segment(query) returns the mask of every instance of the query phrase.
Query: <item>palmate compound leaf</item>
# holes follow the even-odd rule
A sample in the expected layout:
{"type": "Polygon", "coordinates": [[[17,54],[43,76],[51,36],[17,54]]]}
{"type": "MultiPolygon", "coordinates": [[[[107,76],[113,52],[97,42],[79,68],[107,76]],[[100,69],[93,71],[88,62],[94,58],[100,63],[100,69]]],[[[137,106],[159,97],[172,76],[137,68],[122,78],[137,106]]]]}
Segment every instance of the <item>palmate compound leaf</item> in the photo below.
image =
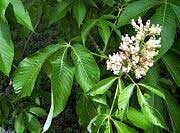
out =
{"type": "Polygon", "coordinates": [[[59,44],[55,44],[57,45],[53,45],[47,46],[47,47],[40,50],[34,54],[29,57],[28,57],[21,61],[19,65],[14,74],[13,81],[13,85],[15,92],[16,93],[17,93],[19,98],[27,96],[30,96],[36,81],[37,75],[38,75],[40,71],[42,66],[47,59],[61,47],[63,46],[59,44]]]}
{"type": "Polygon", "coordinates": [[[131,84],[129,85],[121,91],[121,92],[118,98],[118,107],[119,111],[120,119],[123,119],[125,113],[129,104],[129,101],[134,89],[135,85],[136,84],[131,84]]]}
{"type": "Polygon", "coordinates": [[[117,78],[118,77],[109,77],[111,78],[107,78],[100,81],[98,83],[94,85],[92,89],[91,89],[89,93],[92,97],[93,96],[101,94],[104,94],[112,85],[117,78]]]}
{"type": "Polygon", "coordinates": [[[176,25],[175,16],[169,4],[164,4],[162,5],[158,8],[156,12],[151,19],[153,24],[160,24],[158,25],[162,26],[161,39],[161,46],[160,50],[158,54],[155,58],[155,60],[156,60],[162,57],[168,50],[169,49],[170,49],[173,44],[175,36],[176,30],[176,25]]]}
{"type": "Polygon", "coordinates": [[[25,10],[23,5],[21,1],[22,0],[9,0],[13,7],[14,13],[18,23],[19,23],[28,28],[29,30],[34,31],[31,21],[30,17],[27,10],[25,10]]]}
{"type": "Polygon", "coordinates": [[[75,44],[71,47],[72,49],[72,51],[71,56],[73,60],[73,62],[75,66],[75,75],[76,79],[80,86],[84,91],[84,92],[88,92],[94,85],[95,83],[99,81],[100,75],[100,71],[93,56],[92,56],[87,48],[86,48],[81,44],[75,44]]]}
{"type": "Polygon", "coordinates": [[[139,0],[135,2],[133,2],[127,6],[120,16],[118,20],[117,27],[120,27],[130,23],[131,21],[131,19],[137,18],[139,15],[147,11],[153,7],[157,5],[163,3],[157,0],[139,0]]]}
{"type": "Polygon", "coordinates": [[[0,71],[1,71],[6,75],[8,76],[11,69],[11,67],[14,55],[14,50],[13,41],[12,43],[10,32],[9,27],[5,21],[4,23],[4,19],[3,21],[1,17],[0,18],[0,71]]]}
{"type": "Polygon", "coordinates": [[[163,117],[161,115],[156,109],[150,106],[149,105],[146,101],[140,89],[138,87],[137,89],[137,93],[138,101],[141,107],[141,109],[143,113],[147,119],[148,120],[153,124],[155,125],[166,129],[167,127],[163,117]]]}
{"type": "Polygon", "coordinates": [[[67,63],[67,52],[68,46],[63,46],[51,57],[50,61],[52,66],[51,71],[50,77],[51,83],[51,106],[49,114],[43,129],[43,132],[47,131],[51,123],[53,117],[57,116],[57,115],[63,111],[67,102],[69,95],[70,95],[74,77],[74,68],[67,63]]]}

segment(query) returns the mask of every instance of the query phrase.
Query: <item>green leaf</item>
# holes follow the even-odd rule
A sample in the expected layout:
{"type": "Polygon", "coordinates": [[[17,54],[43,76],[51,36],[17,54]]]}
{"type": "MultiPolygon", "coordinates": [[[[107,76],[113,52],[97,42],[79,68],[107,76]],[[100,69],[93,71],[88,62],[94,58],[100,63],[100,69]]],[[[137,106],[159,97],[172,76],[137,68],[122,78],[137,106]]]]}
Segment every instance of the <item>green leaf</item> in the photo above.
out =
{"type": "Polygon", "coordinates": [[[169,49],[170,49],[173,44],[176,32],[176,25],[175,16],[170,7],[170,5],[166,4],[161,5],[159,8],[158,8],[156,12],[153,16],[152,19],[152,23],[154,24],[158,24],[162,26],[161,39],[161,47],[159,53],[156,57],[155,60],[156,60],[162,57],[168,50],[169,49]]]}
{"type": "Polygon", "coordinates": [[[133,90],[135,86],[135,84],[131,84],[129,85],[121,91],[121,92],[118,98],[118,106],[120,117],[120,119],[123,119],[125,113],[128,107],[130,98],[133,92],[133,90]]]}
{"type": "Polygon", "coordinates": [[[1,0],[0,3],[0,17],[4,19],[5,18],[4,14],[5,15],[6,8],[7,8],[9,4],[9,0],[1,0]]]}
{"type": "Polygon", "coordinates": [[[164,99],[165,99],[165,95],[164,92],[159,89],[157,89],[153,87],[146,84],[141,84],[141,83],[138,85],[142,86],[147,89],[153,93],[154,93],[164,99]]]}
{"type": "Polygon", "coordinates": [[[13,43],[11,39],[10,31],[8,26],[7,23],[4,22],[0,16],[0,71],[1,71],[6,75],[8,76],[11,69],[12,61],[13,63],[14,52],[14,48],[13,43]]]}
{"type": "Polygon", "coordinates": [[[18,23],[19,23],[28,28],[29,30],[34,31],[31,21],[30,17],[27,10],[25,10],[23,5],[21,1],[22,0],[10,0],[10,2],[13,6],[14,13],[16,17],[18,23]]]}
{"type": "Polygon", "coordinates": [[[82,23],[85,17],[86,13],[86,8],[85,4],[81,1],[80,0],[77,2],[78,3],[74,5],[73,9],[73,13],[75,17],[79,27],[80,27],[80,26],[82,23]]]}
{"type": "Polygon", "coordinates": [[[20,63],[18,67],[15,72],[13,80],[13,86],[16,94],[17,92],[18,94],[18,96],[21,97],[30,96],[32,91],[35,84],[36,79],[39,72],[40,71],[43,64],[48,58],[49,57],[61,47],[60,43],[55,45],[51,45],[47,47],[42,49],[29,57],[26,58],[22,61],[20,63]]]}
{"type": "Polygon", "coordinates": [[[118,20],[117,27],[120,27],[130,23],[132,19],[134,19],[141,15],[143,13],[147,11],[153,7],[157,5],[163,3],[157,0],[138,0],[140,1],[133,2],[129,4],[128,5],[125,9],[120,16],[118,20]]]}
{"type": "Polygon", "coordinates": [[[92,97],[93,96],[100,94],[104,94],[112,85],[117,78],[118,77],[109,77],[111,78],[107,78],[100,81],[96,84],[94,86],[90,91],[89,93],[92,97]]]}
{"type": "Polygon", "coordinates": [[[136,130],[129,127],[121,122],[114,120],[113,121],[115,126],[118,132],[119,133],[136,133],[136,130]]]}
{"type": "Polygon", "coordinates": [[[44,109],[43,109],[39,107],[34,107],[30,108],[29,112],[36,115],[40,117],[45,117],[47,114],[44,109]]]}
{"type": "Polygon", "coordinates": [[[133,108],[129,108],[127,112],[127,118],[131,123],[137,127],[138,127],[145,130],[149,129],[153,126],[152,125],[146,118],[143,113],[133,108]]]}
{"type": "Polygon", "coordinates": [[[168,70],[170,74],[174,80],[178,87],[180,87],[180,76],[179,78],[180,74],[180,61],[178,57],[171,51],[168,51],[162,58],[162,60],[168,70]]]}
{"type": "Polygon", "coordinates": [[[180,114],[180,108],[179,103],[178,105],[175,99],[170,93],[166,93],[166,104],[170,117],[173,129],[173,132],[175,133],[179,133],[180,131],[180,120],[179,122],[180,114]]]}
{"type": "Polygon", "coordinates": [[[40,133],[41,131],[41,126],[39,121],[36,117],[29,113],[27,114],[28,120],[26,125],[28,129],[31,133],[40,133]]]}
{"type": "Polygon", "coordinates": [[[172,4],[170,4],[170,5],[172,9],[176,15],[177,19],[178,17],[179,23],[180,21],[180,6],[172,4]]]}
{"type": "Polygon", "coordinates": [[[109,26],[106,21],[100,20],[102,21],[99,21],[97,25],[98,25],[98,30],[101,37],[105,45],[106,48],[111,34],[109,27],[109,26]]]}
{"type": "Polygon", "coordinates": [[[87,96],[83,95],[82,94],[78,100],[76,107],[76,112],[78,116],[80,125],[83,125],[86,129],[88,125],[92,118],[93,119],[96,115],[96,109],[95,109],[93,104],[87,96]]]}
{"type": "Polygon", "coordinates": [[[147,119],[153,124],[155,125],[163,128],[167,128],[166,124],[163,118],[159,112],[155,109],[149,106],[149,105],[146,101],[143,95],[142,94],[140,89],[138,87],[137,91],[137,95],[139,103],[141,107],[142,111],[147,119]]]}
{"type": "Polygon", "coordinates": [[[66,105],[68,98],[70,95],[73,82],[74,74],[74,69],[68,64],[67,63],[67,52],[68,46],[62,46],[64,47],[60,47],[60,48],[50,59],[52,67],[51,68],[51,74],[49,74],[49,76],[51,80],[51,106],[50,111],[47,118],[43,128],[43,132],[46,132],[49,128],[51,124],[52,118],[56,116],[63,111],[66,105]]]}
{"type": "Polygon", "coordinates": [[[15,119],[15,124],[14,122],[15,130],[16,132],[19,133],[23,133],[25,129],[24,118],[24,117],[23,113],[21,113],[18,115],[17,116],[15,119]]]}
{"type": "Polygon", "coordinates": [[[94,85],[95,83],[99,81],[100,75],[100,71],[97,64],[93,57],[90,53],[89,50],[82,45],[80,44],[74,44],[72,47],[72,51],[71,56],[73,60],[73,62],[75,66],[75,76],[77,81],[80,85],[84,92],[88,92],[94,85]]]}
{"type": "Polygon", "coordinates": [[[70,95],[73,82],[74,76],[74,68],[67,63],[67,51],[68,47],[66,46],[64,46],[59,49],[56,54],[54,54],[51,60],[52,68],[52,73],[50,78],[51,80],[51,87],[53,92],[54,108],[53,115],[54,117],[58,115],[59,113],[63,111],[67,102],[68,98],[70,95]]]}
{"type": "Polygon", "coordinates": [[[90,31],[96,24],[99,20],[100,19],[89,19],[91,20],[87,20],[83,25],[81,33],[81,36],[83,44],[85,44],[87,37],[90,31]]]}
{"type": "Polygon", "coordinates": [[[63,18],[66,14],[69,8],[73,2],[75,0],[63,0],[62,2],[58,2],[55,7],[52,8],[52,10],[50,10],[49,15],[50,13],[49,18],[49,24],[50,24],[54,23],[63,18]]]}
{"type": "Polygon", "coordinates": [[[93,133],[99,133],[100,131],[100,129],[103,124],[108,117],[106,116],[108,115],[101,114],[103,115],[98,115],[91,120],[88,126],[88,128],[87,128],[90,133],[92,132],[93,133]]]}

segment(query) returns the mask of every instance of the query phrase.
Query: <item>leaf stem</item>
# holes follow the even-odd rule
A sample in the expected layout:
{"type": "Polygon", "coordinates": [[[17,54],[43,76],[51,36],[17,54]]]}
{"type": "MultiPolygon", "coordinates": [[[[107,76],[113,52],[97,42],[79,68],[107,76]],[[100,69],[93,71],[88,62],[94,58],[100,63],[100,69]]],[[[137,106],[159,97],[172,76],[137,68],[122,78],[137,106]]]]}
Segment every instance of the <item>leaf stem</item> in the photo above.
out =
{"type": "Polygon", "coordinates": [[[126,73],[127,77],[136,85],[137,85],[135,81],[132,79],[130,75],[126,73]]]}
{"type": "Polygon", "coordinates": [[[111,117],[112,110],[113,110],[116,98],[117,98],[118,90],[119,87],[117,83],[117,85],[116,90],[113,101],[109,114],[109,117],[111,117]]]}
{"type": "Polygon", "coordinates": [[[109,58],[105,55],[101,55],[91,52],[91,54],[105,59],[107,59],[109,58]]]}

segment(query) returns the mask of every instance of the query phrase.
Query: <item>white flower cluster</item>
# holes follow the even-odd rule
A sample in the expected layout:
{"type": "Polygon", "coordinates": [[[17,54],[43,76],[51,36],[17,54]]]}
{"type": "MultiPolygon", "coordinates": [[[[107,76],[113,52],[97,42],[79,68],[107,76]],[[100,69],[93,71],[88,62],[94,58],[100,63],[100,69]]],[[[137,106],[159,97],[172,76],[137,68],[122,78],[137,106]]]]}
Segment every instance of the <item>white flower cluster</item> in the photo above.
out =
{"type": "Polygon", "coordinates": [[[148,70],[153,64],[153,57],[157,55],[158,53],[158,49],[162,46],[160,45],[161,41],[161,38],[159,37],[162,29],[162,27],[158,25],[150,24],[150,20],[147,21],[145,25],[143,25],[142,20],[139,16],[138,22],[136,23],[133,18],[131,24],[137,33],[135,36],[131,36],[130,38],[128,34],[125,34],[127,35],[121,37],[122,42],[120,44],[120,48],[119,46],[120,51],[116,53],[113,53],[113,55],[109,55],[109,59],[107,61],[107,70],[112,70],[115,75],[119,74],[119,72],[127,73],[131,72],[135,74],[135,77],[138,79],[143,77],[141,76],[145,76],[148,70]]]}

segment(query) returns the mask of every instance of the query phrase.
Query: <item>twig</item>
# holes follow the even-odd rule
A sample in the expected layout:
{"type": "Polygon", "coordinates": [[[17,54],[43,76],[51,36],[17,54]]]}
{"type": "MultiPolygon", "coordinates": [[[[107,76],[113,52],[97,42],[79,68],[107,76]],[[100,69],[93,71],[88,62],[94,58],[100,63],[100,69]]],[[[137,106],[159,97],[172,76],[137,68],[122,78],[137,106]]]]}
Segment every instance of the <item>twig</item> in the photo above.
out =
{"type": "MultiPolygon", "coordinates": [[[[29,42],[31,38],[34,33],[35,32],[31,32],[25,44],[23,49],[22,56],[23,58],[27,45],[29,42]]],[[[34,31],[35,31],[40,22],[40,21],[42,17],[42,9],[41,7],[41,11],[36,23],[34,27],[34,31]]]]}

